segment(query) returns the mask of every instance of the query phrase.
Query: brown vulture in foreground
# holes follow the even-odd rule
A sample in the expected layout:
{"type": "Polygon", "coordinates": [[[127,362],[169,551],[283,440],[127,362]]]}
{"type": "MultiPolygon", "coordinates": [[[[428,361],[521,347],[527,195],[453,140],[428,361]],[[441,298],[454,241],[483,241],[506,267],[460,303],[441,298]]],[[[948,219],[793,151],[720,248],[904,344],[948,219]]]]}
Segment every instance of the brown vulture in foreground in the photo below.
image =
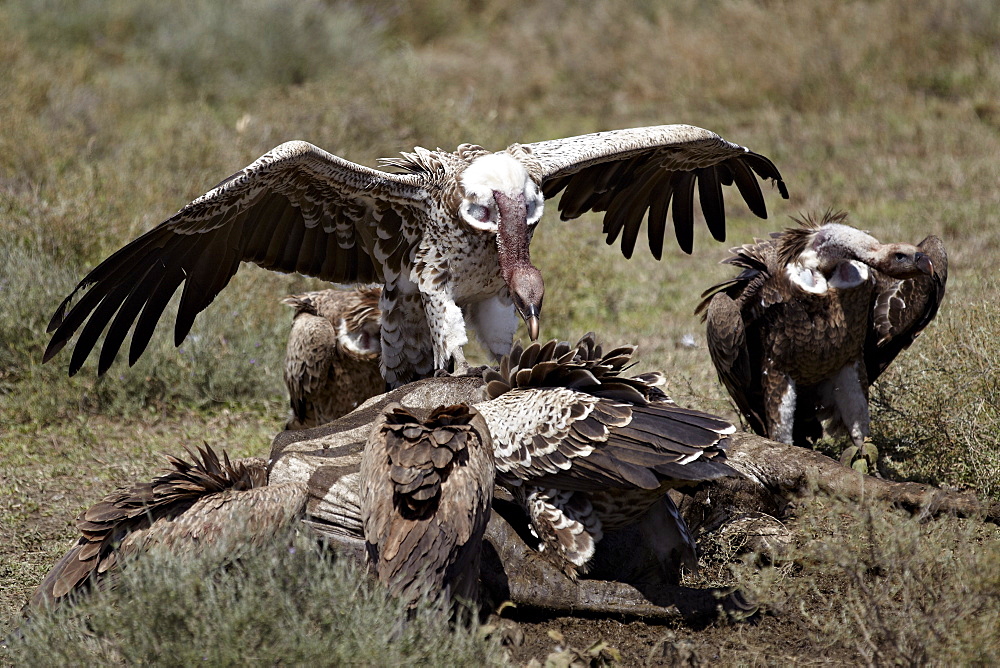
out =
{"type": "Polygon", "coordinates": [[[740,275],[707,289],[696,311],[706,320],[708,347],[719,377],[752,429],[758,434],[786,443],[805,444],[822,436],[824,420],[830,433],[848,435],[853,444],[845,454],[845,462],[862,453],[866,461],[860,469],[873,465],[878,453],[864,440],[869,434],[868,390],[871,385],[903,349],[907,348],[935,316],[945,292],[948,259],[940,238],[931,235],[918,244],[883,244],[866,233],[844,224],[846,214],[828,212],[819,221],[806,217],[799,224],[764,240],[732,249],[732,256],[723,261],[742,269],[740,275]]]}
{"type": "Polygon", "coordinates": [[[134,323],[129,352],[130,365],[141,356],[171,296],[184,284],[173,333],[176,345],[186,337],[195,319],[225,287],[244,261],[278,272],[296,272],[337,283],[382,283],[381,361],[384,378],[391,388],[445,369],[465,370],[466,324],[496,359],[509,352],[520,314],[532,339],[537,339],[544,288],[541,273],[530,261],[529,245],[546,200],[558,196],[561,219],[574,219],[589,211],[604,212],[604,233],[609,244],[620,238],[623,255],[631,257],[645,218],[650,252],[661,257],[669,210],[679,247],[690,253],[693,239],[695,190],[711,234],[720,241],[726,237],[723,187],[735,185],[753,214],[766,218],[766,206],[758,179],[773,181],[784,198],[789,197],[780,173],[770,159],[703,129],[683,124],[610,131],[512,146],[497,152],[464,143],[453,152],[420,148],[382,162],[397,171],[378,170],[350,162],[301,140],[281,144],[101,262],[56,309],[47,327],[53,336],[42,358],[49,361],[80,330],[69,365],[70,375],[79,370],[106,330],[98,364],[99,375],[110,367],[134,323]]]}
{"type": "Polygon", "coordinates": [[[398,404],[389,404],[373,427],[361,460],[361,512],[369,564],[380,581],[412,607],[423,597],[451,603],[477,603],[482,540],[490,517],[495,471],[491,439],[487,425],[475,409],[460,404],[422,412],[423,419],[398,404]]]}
{"type": "Polygon", "coordinates": [[[286,351],[284,378],[289,394],[292,416],[287,425],[287,429],[311,428],[326,423],[351,411],[367,399],[384,391],[385,385],[379,370],[379,333],[381,314],[378,304],[381,293],[381,286],[370,286],[351,290],[331,289],[289,296],[282,301],[296,309],[286,351]]]}

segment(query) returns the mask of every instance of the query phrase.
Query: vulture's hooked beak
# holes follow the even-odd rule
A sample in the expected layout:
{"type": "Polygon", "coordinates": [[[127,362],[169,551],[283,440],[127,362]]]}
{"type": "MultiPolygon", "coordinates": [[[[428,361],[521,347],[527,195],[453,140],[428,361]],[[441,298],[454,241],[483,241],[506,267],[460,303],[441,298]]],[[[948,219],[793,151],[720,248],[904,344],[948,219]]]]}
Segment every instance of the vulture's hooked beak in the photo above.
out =
{"type": "Polygon", "coordinates": [[[935,270],[931,258],[927,255],[923,253],[916,253],[916,266],[919,271],[929,276],[934,276],[935,270]]]}
{"type": "Polygon", "coordinates": [[[514,274],[510,290],[516,313],[522,318],[527,328],[531,341],[537,340],[540,332],[540,315],[543,292],[543,285],[540,273],[536,268],[530,266],[526,268],[522,268],[514,274]]]}
{"type": "Polygon", "coordinates": [[[527,327],[529,336],[531,341],[537,341],[539,334],[539,307],[533,305],[526,307],[525,312],[521,313],[527,327]]]}

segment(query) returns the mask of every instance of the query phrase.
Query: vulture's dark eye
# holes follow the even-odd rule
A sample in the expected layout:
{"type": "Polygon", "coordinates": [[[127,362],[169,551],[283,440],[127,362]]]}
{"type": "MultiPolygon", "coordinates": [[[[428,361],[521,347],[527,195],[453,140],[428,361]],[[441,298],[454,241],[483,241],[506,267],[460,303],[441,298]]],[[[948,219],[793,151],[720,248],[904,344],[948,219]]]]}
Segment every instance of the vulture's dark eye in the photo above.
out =
{"type": "Polygon", "coordinates": [[[907,256],[906,255],[906,254],[901,252],[897,252],[896,254],[895,252],[895,260],[899,262],[901,262],[905,260],[907,256]]]}

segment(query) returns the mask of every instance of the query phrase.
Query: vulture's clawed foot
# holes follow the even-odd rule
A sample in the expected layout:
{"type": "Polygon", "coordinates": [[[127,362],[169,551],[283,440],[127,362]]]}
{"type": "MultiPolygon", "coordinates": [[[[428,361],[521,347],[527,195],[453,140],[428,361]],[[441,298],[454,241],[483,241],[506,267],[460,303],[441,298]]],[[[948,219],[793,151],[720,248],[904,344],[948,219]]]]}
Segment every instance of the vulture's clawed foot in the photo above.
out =
{"type": "Polygon", "coordinates": [[[463,374],[455,373],[456,376],[480,377],[488,371],[494,369],[494,367],[487,365],[481,365],[477,366],[468,366],[463,374]]]}
{"type": "Polygon", "coordinates": [[[434,376],[437,377],[480,377],[488,370],[494,368],[488,365],[474,366],[465,365],[460,368],[456,367],[454,371],[449,371],[445,369],[439,369],[435,371],[434,376]]]}
{"type": "Polygon", "coordinates": [[[839,461],[844,465],[854,469],[865,475],[871,474],[880,477],[877,467],[879,455],[877,447],[866,437],[861,446],[853,445],[844,450],[839,461]]]}
{"type": "Polygon", "coordinates": [[[460,348],[456,348],[448,359],[446,368],[437,368],[434,373],[434,377],[460,377],[469,375],[470,367],[464,355],[464,351],[460,348]]]}
{"type": "Polygon", "coordinates": [[[470,366],[464,355],[463,349],[459,348],[453,352],[446,369],[437,369],[434,374],[435,377],[480,377],[488,369],[492,368],[487,365],[479,366],[470,366]]]}
{"type": "MultiPolygon", "coordinates": [[[[500,617],[500,611],[490,616],[490,619],[479,627],[479,633],[482,637],[498,639],[501,645],[509,647],[523,645],[525,641],[525,635],[520,625],[511,620],[500,617]]],[[[500,608],[501,612],[504,607],[516,607],[514,603],[506,602],[500,608]]]]}
{"type": "Polygon", "coordinates": [[[735,587],[721,599],[721,606],[727,617],[732,621],[744,621],[749,620],[759,613],[759,603],[751,594],[735,587]]]}

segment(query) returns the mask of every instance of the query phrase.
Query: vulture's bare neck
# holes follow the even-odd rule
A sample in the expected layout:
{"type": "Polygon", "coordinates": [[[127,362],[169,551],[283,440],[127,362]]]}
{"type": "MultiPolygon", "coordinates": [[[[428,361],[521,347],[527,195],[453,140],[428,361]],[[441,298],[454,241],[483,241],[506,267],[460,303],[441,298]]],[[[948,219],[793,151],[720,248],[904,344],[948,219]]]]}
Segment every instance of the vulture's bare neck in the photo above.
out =
{"type": "Polygon", "coordinates": [[[828,280],[837,272],[843,270],[845,263],[854,262],[862,263],[892,277],[900,279],[910,278],[922,274],[933,274],[934,269],[929,259],[916,245],[905,243],[884,244],[865,232],[841,223],[828,223],[808,233],[808,239],[793,261],[807,269],[815,270],[828,280]]]}
{"type": "Polygon", "coordinates": [[[531,263],[529,248],[533,225],[540,219],[543,207],[543,198],[538,187],[530,177],[525,167],[514,156],[504,152],[478,157],[468,167],[462,177],[466,203],[463,215],[472,226],[484,230],[495,229],[498,255],[501,274],[517,310],[528,326],[531,338],[536,339],[538,332],[538,322],[544,290],[541,272],[531,263]]]}
{"type": "Polygon", "coordinates": [[[857,229],[837,223],[831,223],[823,226],[817,230],[802,256],[802,260],[813,263],[820,272],[827,276],[844,260],[856,260],[872,266],[879,261],[882,245],[873,237],[857,229]]]}

